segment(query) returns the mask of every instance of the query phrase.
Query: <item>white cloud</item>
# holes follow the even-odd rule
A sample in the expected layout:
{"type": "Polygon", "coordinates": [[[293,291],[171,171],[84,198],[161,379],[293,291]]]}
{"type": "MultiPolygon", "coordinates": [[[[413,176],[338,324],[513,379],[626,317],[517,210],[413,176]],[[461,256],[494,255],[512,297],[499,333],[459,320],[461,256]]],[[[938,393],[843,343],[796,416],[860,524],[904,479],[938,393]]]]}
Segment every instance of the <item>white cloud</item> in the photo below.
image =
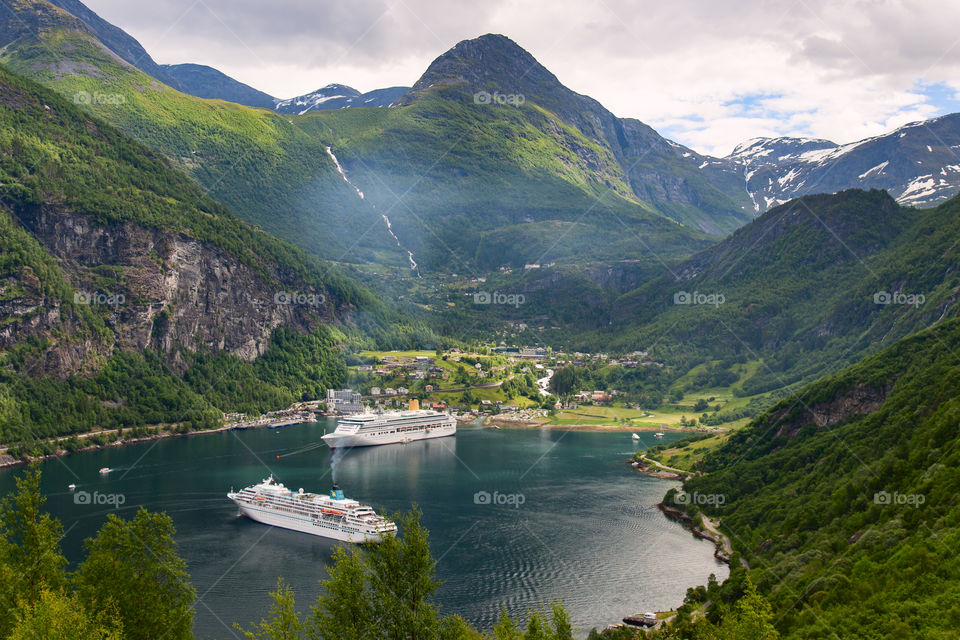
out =
{"type": "Polygon", "coordinates": [[[140,40],[158,62],[198,62],[215,67],[236,78],[279,97],[291,97],[336,81],[364,90],[414,82],[433,59],[459,40],[490,32],[506,34],[528,50],[571,89],[593,96],[619,116],[636,117],[702,152],[725,154],[740,140],[759,135],[805,135],[845,142],[880,133],[905,122],[937,115],[937,109],[918,88],[918,82],[956,86],[960,71],[960,3],[931,3],[920,0],[857,0],[839,3],[826,0],[771,0],[747,3],[730,0],[676,0],[670,3],[626,0],[497,0],[460,2],[432,0],[360,0],[352,2],[297,0],[154,0],[149,3],[131,3],[126,0],[89,0],[90,7],[140,40]]]}

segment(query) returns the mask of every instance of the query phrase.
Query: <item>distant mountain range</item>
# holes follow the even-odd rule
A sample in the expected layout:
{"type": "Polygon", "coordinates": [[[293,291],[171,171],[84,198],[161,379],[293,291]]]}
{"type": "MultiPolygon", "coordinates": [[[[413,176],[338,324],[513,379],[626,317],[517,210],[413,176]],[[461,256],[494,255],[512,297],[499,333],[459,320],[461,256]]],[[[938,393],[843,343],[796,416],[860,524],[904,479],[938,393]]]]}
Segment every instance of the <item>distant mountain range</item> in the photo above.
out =
{"type": "MultiPolygon", "coordinates": [[[[524,138],[524,126],[553,138],[558,147],[531,164],[524,160],[513,165],[514,177],[538,183],[550,176],[580,189],[598,175],[606,198],[626,201],[699,232],[723,236],[768,209],[797,196],[855,188],[884,188],[903,204],[930,207],[960,191],[959,116],[949,116],[907,126],[889,134],[843,146],[824,140],[781,138],[748,140],[723,159],[705,156],[665,139],[637,119],[617,118],[596,101],[567,89],[526,51],[504,36],[490,35],[462,42],[435,60],[412,88],[394,87],[363,93],[343,84],[331,84],[305,95],[281,101],[208,67],[194,64],[158,65],[134,38],[99,17],[77,0],[55,0],[54,5],[68,13],[54,17],[52,6],[42,0],[26,3],[0,0],[0,9],[16,15],[0,33],[5,59],[17,59],[17,50],[41,24],[70,24],[69,29],[87,31],[114,55],[169,86],[194,96],[220,99],[294,116],[366,106],[429,109],[432,117],[449,118],[442,126],[452,140],[469,139],[470,126],[495,126],[507,112],[495,101],[521,95],[525,103],[509,107],[521,114],[492,157],[511,157],[510,140],[524,138]],[[435,110],[437,98],[472,105],[479,120],[445,109],[435,110]],[[545,120],[531,108],[546,110],[545,120]]],[[[444,153],[442,141],[426,131],[427,120],[400,118],[394,133],[421,150],[396,165],[381,156],[386,139],[366,138],[364,126],[382,126],[392,116],[356,123],[345,129],[335,125],[340,140],[331,140],[350,174],[377,165],[382,188],[399,176],[382,174],[384,168],[414,176],[437,171],[429,157],[444,153]],[[341,148],[361,139],[365,140],[363,149],[341,148]]],[[[470,213],[471,239],[478,233],[499,244],[490,234],[504,225],[537,224],[529,203],[519,208],[529,211],[486,221],[470,213]]],[[[416,245],[431,217],[429,206],[419,222],[400,220],[395,231],[402,241],[416,245]]],[[[494,178],[489,171],[471,171],[488,163],[485,158],[462,159],[466,183],[484,182],[494,178]]],[[[470,188],[437,200],[436,194],[422,194],[443,210],[472,208],[454,204],[461,195],[469,200],[470,188]]],[[[517,202],[500,199],[486,210],[517,211],[517,202]]],[[[513,188],[493,191],[519,194],[520,182],[513,188]]],[[[416,186],[407,197],[416,201],[420,191],[416,186]]],[[[245,208],[239,199],[233,205],[242,216],[245,208]]],[[[377,184],[365,186],[377,198],[377,184]]],[[[529,195],[542,193],[533,183],[529,195]]],[[[203,155],[196,158],[202,167],[207,161],[203,155]]],[[[85,74],[79,66],[67,72],[85,74]]]]}
{"type": "Polygon", "coordinates": [[[753,201],[755,210],[761,212],[795,197],[815,193],[830,193],[853,187],[886,189],[900,204],[921,207],[932,206],[955,195],[960,189],[960,114],[952,114],[930,120],[908,124],[890,133],[843,145],[820,139],[780,138],[756,138],[740,144],[731,155],[721,161],[739,166],[743,172],[746,189],[753,201]]]}
{"type": "Polygon", "coordinates": [[[301,115],[314,110],[335,109],[354,107],[386,107],[398,100],[407,93],[409,87],[393,87],[362,93],[351,87],[339,84],[330,84],[311,93],[285,100],[275,100],[274,109],[279,113],[293,113],[301,115]]]}

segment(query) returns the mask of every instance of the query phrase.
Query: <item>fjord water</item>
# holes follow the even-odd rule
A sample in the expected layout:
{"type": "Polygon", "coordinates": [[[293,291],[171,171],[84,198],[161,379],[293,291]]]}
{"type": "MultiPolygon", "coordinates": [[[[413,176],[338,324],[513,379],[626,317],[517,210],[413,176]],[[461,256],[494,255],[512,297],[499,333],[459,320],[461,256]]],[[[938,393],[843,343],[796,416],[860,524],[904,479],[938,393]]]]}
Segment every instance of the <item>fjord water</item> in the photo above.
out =
{"type": "MultiPolygon", "coordinates": [[[[64,551],[72,563],[82,557],[82,539],[93,535],[111,511],[130,517],[138,506],[166,511],[175,521],[180,554],[186,559],[197,594],[195,629],[198,638],[234,638],[232,623],[259,620],[266,612],[278,574],[295,589],[303,611],[316,597],[336,542],[262,525],[238,516],[236,507],[224,497],[228,490],[255,483],[270,474],[294,490],[327,491],[331,484],[331,467],[346,495],[390,514],[419,504],[443,584],[437,598],[444,613],[458,613],[481,628],[490,628],[504,605],[514,616],[561,598],[583,636],[593,626],[604,626],[628,614],[667,609],[681,604],[687,587],[704,584],[711,573],[725,579],[728,569],[712,557],[712,545],[696,539],[679,525],[666,519],[654,506],[674,483],[635,474],[625,461],[636,448],[629,434],[544,430],[461,428],[455,437],[422,442],[351,450],[333,459],[319,437],[335,423],[328,421],[273,430],[264,429],[173,438],[78,454],[42,462],[47,508],[65,524],[64,551]],[[91,504],[78,504],[66,487],[72,482],[92,496],[91,504]],[[105,466],[114,470],[105,477],[97,474],[105,466]]],[[[11,491],[16,468],[0,473],[0,491],[11,491]]],[[[640,447],[655,444],[651,434],[641,434],[640,447]]],[[[667,433],[667,443],[680,436],[667,433]]]]}

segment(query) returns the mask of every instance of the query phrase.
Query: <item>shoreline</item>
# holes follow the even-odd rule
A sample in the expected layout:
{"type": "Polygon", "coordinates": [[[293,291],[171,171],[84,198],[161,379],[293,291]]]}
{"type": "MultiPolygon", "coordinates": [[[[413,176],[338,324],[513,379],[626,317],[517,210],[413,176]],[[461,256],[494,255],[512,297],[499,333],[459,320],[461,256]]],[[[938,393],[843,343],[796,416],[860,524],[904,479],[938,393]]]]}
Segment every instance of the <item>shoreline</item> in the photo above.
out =
{"type": "MultiPolygon", "coordinates": [[[[726,429],[718,428],[657,426],[647,425],[609,425],[584,423],[572,424],[563,424],[535,421],[514,420],[503,418],[489,417],[484,422],[483,427],[491,424],[506,428],[527,429],[550,429],[579,431],[602,432],[631,433],[636,432],[641,433],[684,433],[688,434],[705,433],[717,434],[726,432],[726,429]]],[[[478,415],[471,419],[476,420],[478,415]]]]}
{"type": "MultiPolygon", "coordinates": [[[[196,435],[265,428],[270,426],[283,427],[302,423],[287,423],[285,418],[272,421],[261,421],[232,423],[209,429],[192,430],[184,432],[166,431],[138,437],[123,438],[103,444],[94,444],[70,451],[61,448],[52,453],[39,456],[25,458],[15,458],[6,453],[6,449],[0,455],[0,469],[22,465],[27,465],[38,461],[64,457],[76,453],[81,453],[114,447],[118,447],[163,439],[179,437],[190,437],[196,435]]],[[[74,435],[81,439],[106,433],[117,433],[116,429],[111,430],[94,432],[74,435]]],[[[58,441],[71,437],[65,436],[57,439],[58,441]]],[[[155,426],[147,428],[161,428],[155,426]]],[[[324,418],[330,416],[318,416],[324,418]]]]}
{"type": "Polygon", "coordinates": [[[729,539],[719,531],[716,523],[706,516],[701,514],[705,523],[709,521],[710,525],[705,525],[703,529],[696,526],[693,517],[681,510],[666,505],[662,501],[655,506],[668,518],[681,522],[695,537],[709,541],[714,544],[714,557],[730,566],[730,557],[732,553],[732,546],[729,539]]]}

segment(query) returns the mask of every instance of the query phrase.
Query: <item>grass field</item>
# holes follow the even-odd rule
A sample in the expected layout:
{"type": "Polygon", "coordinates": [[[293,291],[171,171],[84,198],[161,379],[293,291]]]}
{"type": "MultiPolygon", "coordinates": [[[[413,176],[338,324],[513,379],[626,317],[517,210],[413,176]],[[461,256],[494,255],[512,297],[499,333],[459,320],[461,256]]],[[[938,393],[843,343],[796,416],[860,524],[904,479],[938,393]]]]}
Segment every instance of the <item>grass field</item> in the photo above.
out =
{"type": "Polygon", "coordinates": [[[658,453],[647,454],[652,458],[665,465],[679,469],[690,470],[696,462],[706,453],[720,446],[728,437],[729,433],[722,433],[706,439],[697,441],[682,447],[672,447],[658,453]]]}

